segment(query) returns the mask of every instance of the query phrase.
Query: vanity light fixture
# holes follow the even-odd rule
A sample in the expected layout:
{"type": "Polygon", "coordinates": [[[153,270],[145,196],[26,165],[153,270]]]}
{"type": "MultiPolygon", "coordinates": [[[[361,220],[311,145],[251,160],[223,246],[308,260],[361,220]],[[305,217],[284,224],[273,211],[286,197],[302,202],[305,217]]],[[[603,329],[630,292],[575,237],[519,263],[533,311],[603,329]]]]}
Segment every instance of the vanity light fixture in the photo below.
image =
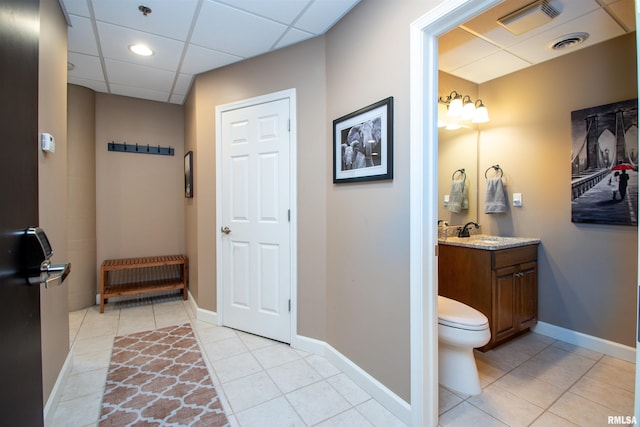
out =
{"type": "Polygon", "coordinates": [[[130,45],[129,50],[138,55],[143,56],[150,56],[154,54],[154,51],[147,46],[139,43],[139,44],[130,45]]]}
{"type": "Polygon", "coordinates": [[[447,96],[443,96],[438,99],[438,127],[445,127],[449,130],[458,129],[462,127],[468,127],[470,124],[485,123],[489,121],[489,117],[488,110],[480,98],[474,102],[469,95],[463,95],[454,90],[447,96]]]}

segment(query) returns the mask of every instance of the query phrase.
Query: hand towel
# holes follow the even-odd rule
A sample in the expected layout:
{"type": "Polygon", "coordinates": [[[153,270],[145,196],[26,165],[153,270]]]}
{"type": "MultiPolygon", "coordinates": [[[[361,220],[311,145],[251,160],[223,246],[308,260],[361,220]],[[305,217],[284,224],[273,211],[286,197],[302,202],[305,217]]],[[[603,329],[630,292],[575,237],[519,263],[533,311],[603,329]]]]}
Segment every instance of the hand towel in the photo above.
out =
{"type": "Polygon", "coordinates": [[[468,209],[468,192],[465,180],[453,180],[451,190],[449,194],[449,201],[447,207],[448,211],[456,213],[459,213],[461,209],[468,209]]]}
{"type": "Polygon", "coordinates": [[[507,211],[506,196],[505,190],[500,176],[496,178],[487,178],[487,187],[485,203],[485,213],[490,214],[499,213],[503,213],[507,211]]]}

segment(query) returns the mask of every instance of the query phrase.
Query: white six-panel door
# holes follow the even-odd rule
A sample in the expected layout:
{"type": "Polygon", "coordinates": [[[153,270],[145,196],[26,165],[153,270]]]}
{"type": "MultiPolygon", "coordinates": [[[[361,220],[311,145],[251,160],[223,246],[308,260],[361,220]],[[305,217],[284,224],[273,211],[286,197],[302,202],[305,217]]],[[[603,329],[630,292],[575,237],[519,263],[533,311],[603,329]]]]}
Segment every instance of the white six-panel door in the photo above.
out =
{"type": "Polygon", "coordinates": [[[290,265],[290,228],[289,215],[290,167],[289,99],[274,101],[223,112],[221,122],[222,186],[221,227],[217,232],[221,234],[222,248],[223,323],[227,326],[281,341],[291,342],[290,297],[291,290],[290,265]]]}

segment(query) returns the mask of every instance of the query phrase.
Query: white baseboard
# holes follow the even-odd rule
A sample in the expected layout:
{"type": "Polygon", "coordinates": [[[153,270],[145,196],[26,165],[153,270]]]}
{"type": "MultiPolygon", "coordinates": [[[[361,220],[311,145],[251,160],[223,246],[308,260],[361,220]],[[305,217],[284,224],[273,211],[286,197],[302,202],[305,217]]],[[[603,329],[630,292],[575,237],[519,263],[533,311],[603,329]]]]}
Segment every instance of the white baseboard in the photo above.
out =
{"type": "Polygon", "coordinates": [[[188,300],[198,320],[216,325],[219,325],[218,321],[218,317],[216,312],[199,308],[197,304],[190,291],[188,293],[189,297],[188,300]]]}
{"type": "Polygon", "coordinates": [[[547,323],[539,321],[533,329],[534,332],[575,345],[582,347],[633,363],[636,361],[636,349],[631,347],[589,335],[547,323]]]}
{"type": "Polygon", "coordinates": [[[411,415],[411,411],[410,404],[405,401],[345,356],[326,342],[298,335],[292,340],[291,347],[324,357],[333,364],[359,386],[373,397],[378,402],[406,425],[410,425],[411,415]]]}
{"type": "Polygon", "coordinates": [[[56,408],[60,401],[66,380],[70,374],[73,366],[73,356],[71,350],[70,350],[58,375],[55,383],[44,407],[43,414],[45,422],[45,425],[52,425],[54,413],[51,412],[52,408],[56,408]]]}

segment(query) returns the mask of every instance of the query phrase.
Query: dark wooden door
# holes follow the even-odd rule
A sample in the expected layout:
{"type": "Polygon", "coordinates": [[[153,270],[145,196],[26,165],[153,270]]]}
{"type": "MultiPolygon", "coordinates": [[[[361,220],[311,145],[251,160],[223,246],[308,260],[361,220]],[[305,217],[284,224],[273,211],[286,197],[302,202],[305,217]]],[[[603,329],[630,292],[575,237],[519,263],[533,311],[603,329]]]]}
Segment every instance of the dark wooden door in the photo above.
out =
{"type": "Polygon", "coordinates": [[[42,366],[40,335],[40,290],[38,286],[28,286],[19,273],[19,246],[21,235],[27,227],[38,225],[38,74],[39,0],[0,0],[0,132],[0,377],[2,381],[0,388],[0,424],[10,426],[43,426],[43,414],[42,366]]]}

